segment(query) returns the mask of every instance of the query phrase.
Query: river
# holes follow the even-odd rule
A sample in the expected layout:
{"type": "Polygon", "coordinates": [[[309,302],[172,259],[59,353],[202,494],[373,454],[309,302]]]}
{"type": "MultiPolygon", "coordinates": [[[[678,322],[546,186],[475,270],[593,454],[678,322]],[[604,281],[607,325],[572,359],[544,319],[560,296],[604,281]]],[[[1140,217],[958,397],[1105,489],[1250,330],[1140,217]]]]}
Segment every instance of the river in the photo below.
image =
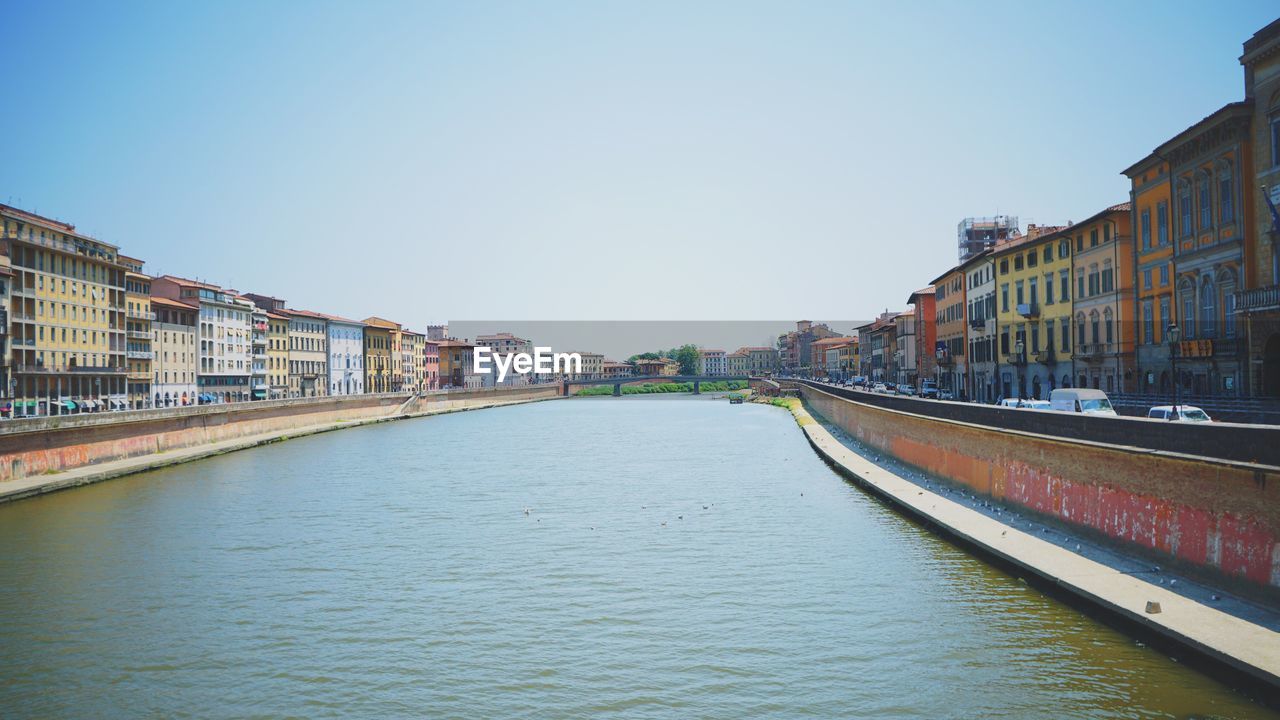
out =
{"type": "Polygon", "coordinates": [[[968,718],[1275,717],[1268,710],[934,537],[845,482],[815,456],[785,410],[687,395],[563,400],[384,424],[313,436],[0,506],[0,718],[178,717],[777,717],[968,718]]]}

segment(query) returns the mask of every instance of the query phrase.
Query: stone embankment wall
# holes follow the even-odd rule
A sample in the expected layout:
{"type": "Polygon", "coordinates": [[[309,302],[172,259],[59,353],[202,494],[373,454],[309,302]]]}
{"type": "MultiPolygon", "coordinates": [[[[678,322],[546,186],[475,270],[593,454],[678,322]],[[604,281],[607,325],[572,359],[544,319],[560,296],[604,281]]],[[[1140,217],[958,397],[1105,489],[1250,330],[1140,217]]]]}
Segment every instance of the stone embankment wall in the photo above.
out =
{"type": "Polygon", "coordinates": [[[388,394],[294,399],[18,420],[0,423],[0,482],[73,469],[89,465],[291,429],[457,409],[498,402],[556,397],[558,386],[511,389],[434,392],[415,397],[405,394],[388,394]]]}
{"type": "MultiPolygon", "coordinates": [[[[1140,549],[1231,579],[1272,589],[1280,586],[1280,467],[1124,445],[1143,433],[1118,434],[1111,443],[1066,438],[924,415],[841,397],[812,386],[801,385],[802,397],[814,411],[862,442],[939,477],[967,486],[976,492],[1106,538],[1131,549],[1140,549]]],[[[1241,442],[1257,442],[1254,431],[1243,427],[1241,442]]]]}

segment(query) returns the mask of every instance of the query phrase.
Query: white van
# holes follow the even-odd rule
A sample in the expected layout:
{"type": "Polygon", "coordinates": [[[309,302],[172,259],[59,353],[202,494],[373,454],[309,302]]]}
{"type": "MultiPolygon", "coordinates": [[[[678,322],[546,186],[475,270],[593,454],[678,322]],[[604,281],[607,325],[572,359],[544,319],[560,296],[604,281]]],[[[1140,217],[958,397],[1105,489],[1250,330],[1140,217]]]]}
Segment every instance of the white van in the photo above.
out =
{"type": "Polygon", "coordinates": [[[1069,412],[1098,415],[1118,416],[1104,391],[1095,389],[1083,388],[1064,388],[1052,390],[1050,398],[1051,408],[1056,411],[1069,412]]]}

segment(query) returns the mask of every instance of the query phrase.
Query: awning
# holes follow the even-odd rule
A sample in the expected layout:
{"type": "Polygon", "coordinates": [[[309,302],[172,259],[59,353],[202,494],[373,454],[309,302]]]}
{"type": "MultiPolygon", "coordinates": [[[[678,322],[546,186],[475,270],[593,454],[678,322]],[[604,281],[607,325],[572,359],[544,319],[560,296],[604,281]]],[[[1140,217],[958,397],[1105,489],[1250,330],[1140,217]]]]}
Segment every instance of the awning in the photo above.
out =
{"type": "Polygon", "coordinates": [[[34,409],[37,404],[35,400],[28,400],[22,403],[23,406],[29,409],[34,409]]]}
{"type": "Polygon", "coordinates": [[[127,409],[127,403],[122,400],[117,399],[113,401],[115,405],[118,409],[127,409]]]}
{"type": "Polygon", "coordinates": [[[76,403],[71,400],[65,400],[61,403],[66,409],[73,410],[77,408],[76,403]]]}
{"type": "Polygon", "coordinates": [[[253,393],[255,397],[263,398],[266,394],[266,390],[254,390],[253,393]]]}
{"type": "Polygon", "coordinates": [[[78,405],[81,410],[85,410],[92,409],[93,405],[92,400],[83,400],[78,402],[78,405]]]}

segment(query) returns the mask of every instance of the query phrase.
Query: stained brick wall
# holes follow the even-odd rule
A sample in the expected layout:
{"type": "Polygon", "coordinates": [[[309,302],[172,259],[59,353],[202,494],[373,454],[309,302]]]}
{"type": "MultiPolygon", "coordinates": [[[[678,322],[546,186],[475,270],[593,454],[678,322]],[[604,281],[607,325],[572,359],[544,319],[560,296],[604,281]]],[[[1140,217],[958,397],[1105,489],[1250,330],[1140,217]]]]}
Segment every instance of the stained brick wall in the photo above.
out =
{"type": "Polygon", "coordinates": [[[1068,525],[1084,528],[1120,543],[1170,557],[1211,572],[1273,589],[1280,585],[1280,469],[1251,466],[1235,462],[1155,454],[1128,447],[1034,435],[928,417],[846,399],[809,386],[801,388],[805,400],[819,414],[863,442],[908,463],[1006,503],[1032,510],[1068,525]]]}

